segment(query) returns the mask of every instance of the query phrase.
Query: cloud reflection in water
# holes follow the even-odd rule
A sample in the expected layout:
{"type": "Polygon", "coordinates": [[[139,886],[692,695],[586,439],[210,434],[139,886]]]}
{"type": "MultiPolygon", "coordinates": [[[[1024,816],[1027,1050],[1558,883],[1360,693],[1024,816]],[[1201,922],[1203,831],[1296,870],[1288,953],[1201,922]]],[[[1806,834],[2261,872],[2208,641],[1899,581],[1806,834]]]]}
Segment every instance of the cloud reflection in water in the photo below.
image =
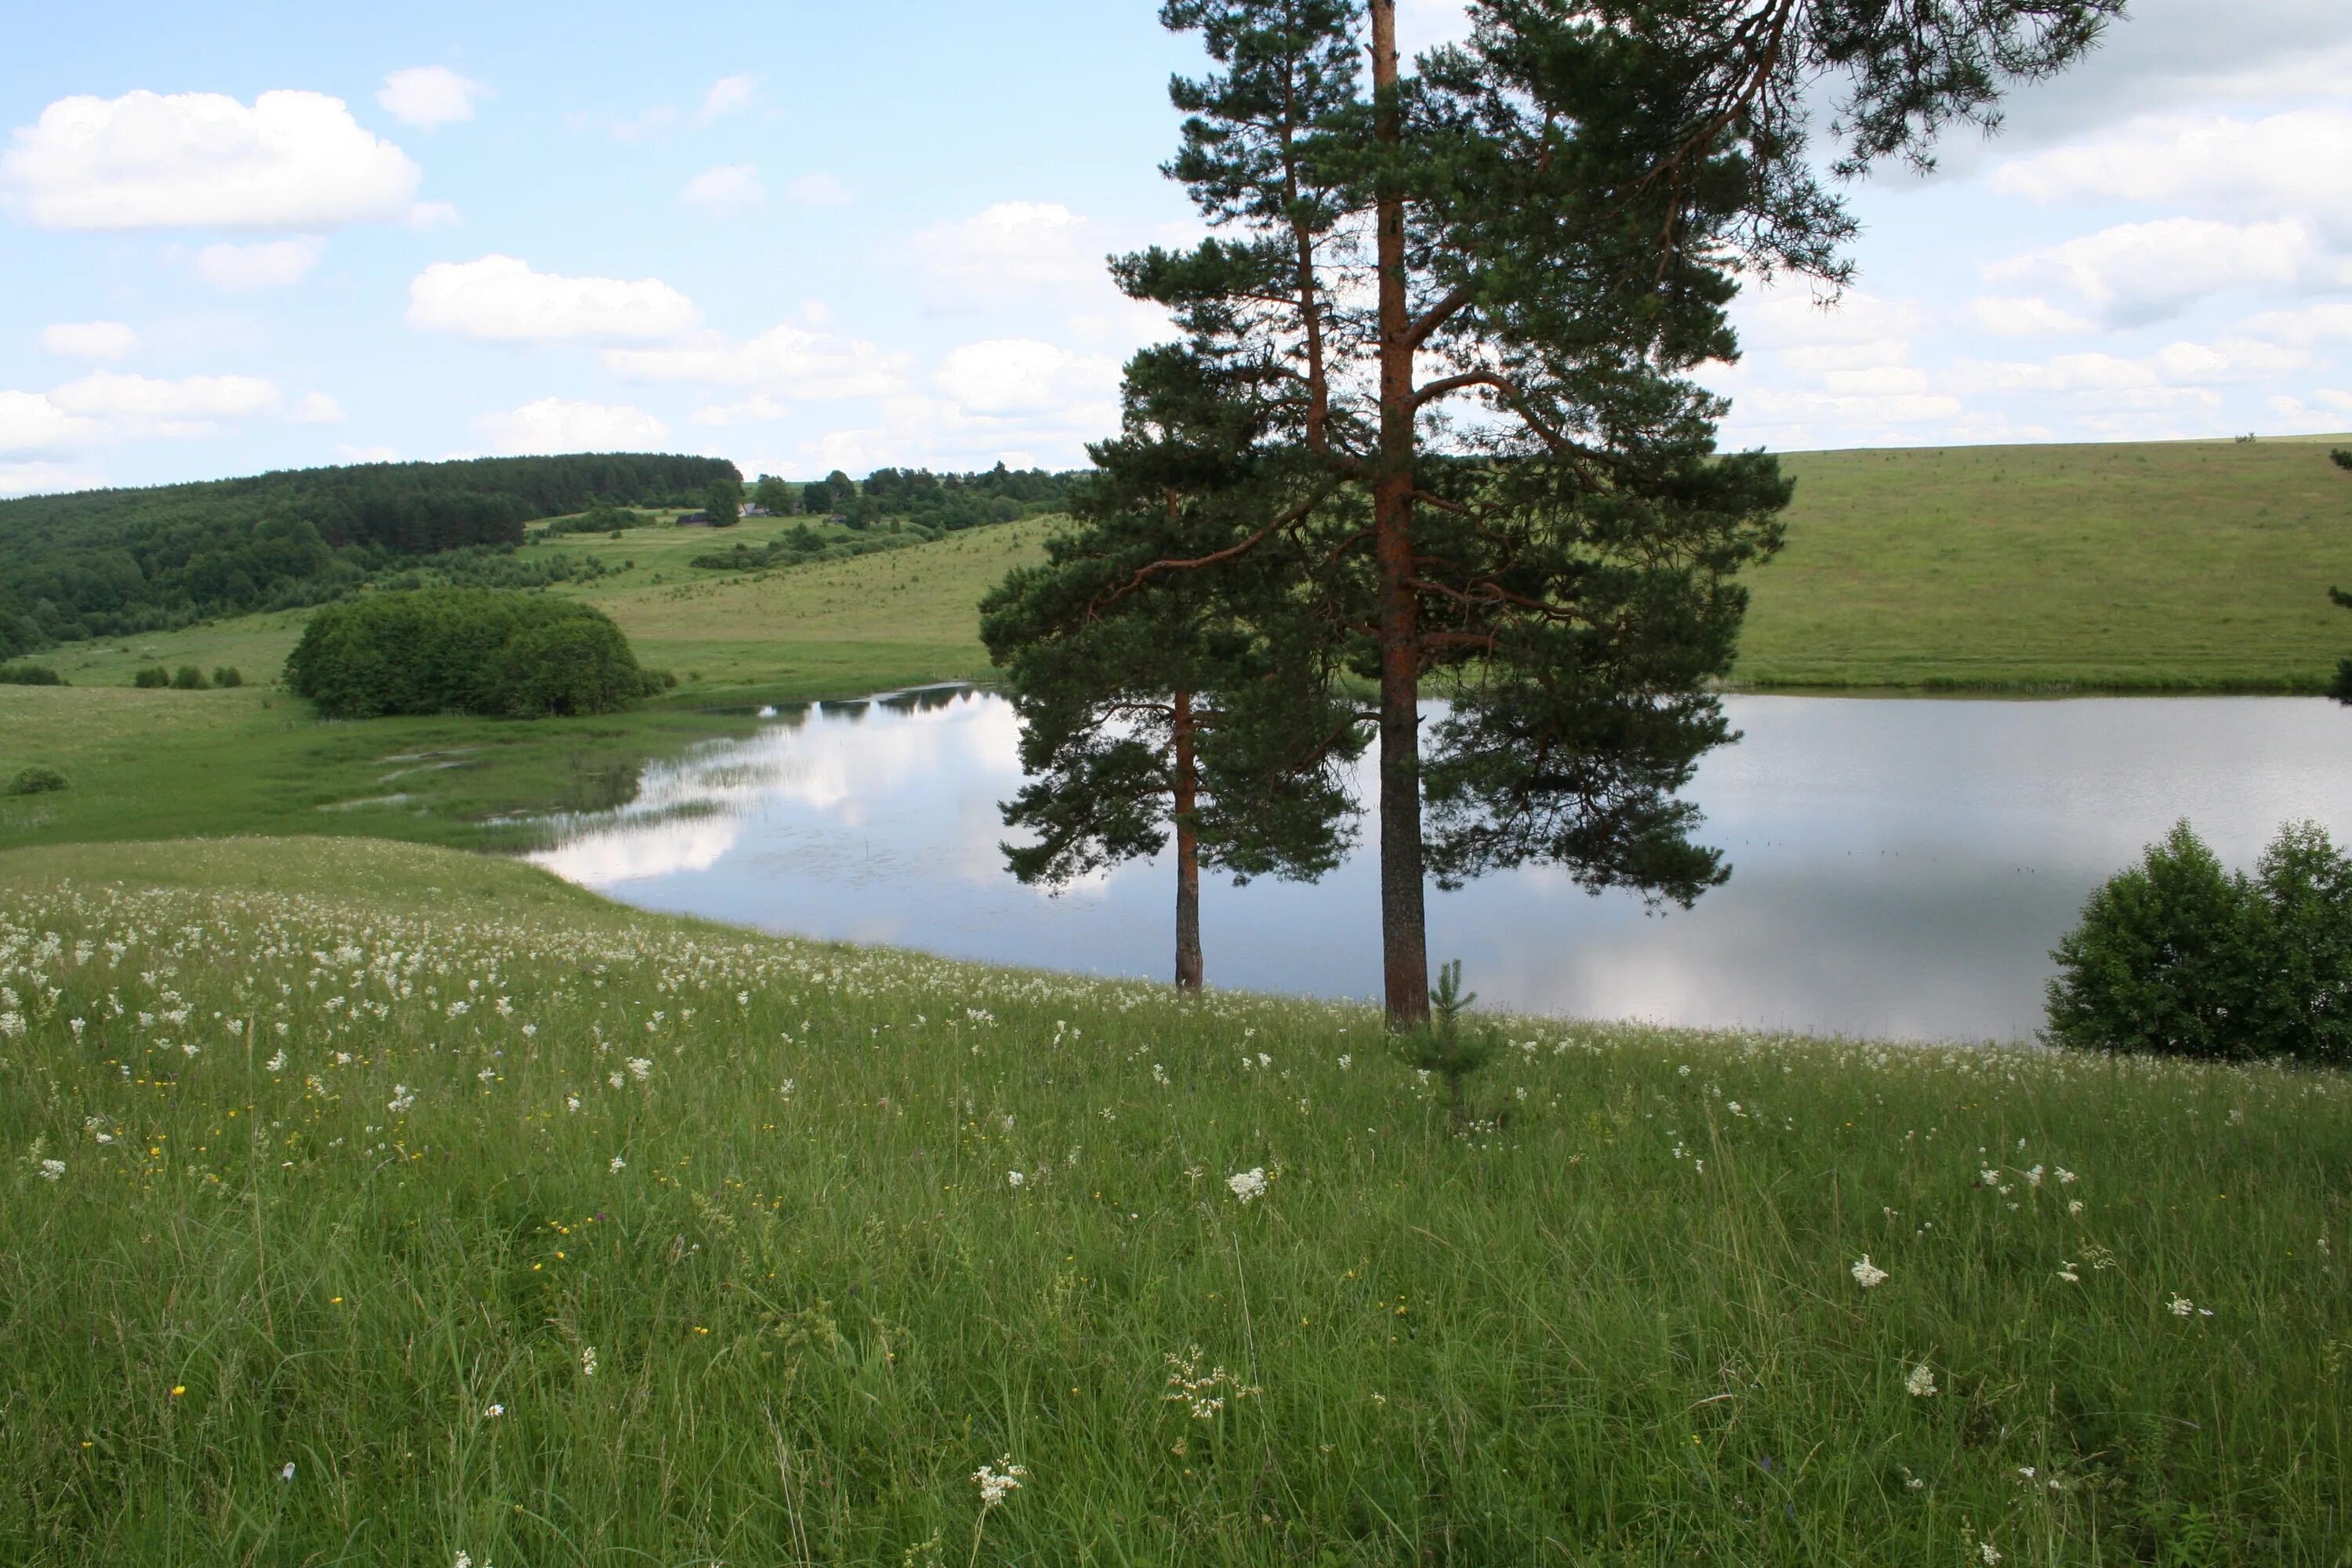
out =
{"type": "MultiPolygon", "coordinates": [[[[1727,704],[1746,739],[1709,758],[1692,791],[1735,875],[1692,910],[1647,911],[1629,894],[1586,895],[1556,870],[1525,868],[1431,900],[1433,960],[1459,955],[1484,1005],[1531,1011],[1916,1037],[2014,1037],[2037,1027],[2048,952],[2093,885],[2185,815],[2229,862],[2248,865],[2282,820],[2313,816],[2345,841],[2352,826],[2338,784],[2352,763],[2352,722],[2324,700],[2270,699],[2081,700],[2058,702],[1739,697],[1727,704]]],[[[1171,967],[1172,870],[1167,863],[1119,867],[1057,897],[1018,885],[1003,870],[997,804],[1018,788],[1017,730],[1008,703],[964,692],[814,710],[646,773],[637,799],[619,812],[575,819],[541,865],[633,903],[814,936],[895,942],[982,960],[1157,978],[1171,967]]],[[[1365,996],[1378,987],[1376,882],[1361,854],[1319,885],[1203,886],[1204,941],[1213,984],[1365,996]]]]}

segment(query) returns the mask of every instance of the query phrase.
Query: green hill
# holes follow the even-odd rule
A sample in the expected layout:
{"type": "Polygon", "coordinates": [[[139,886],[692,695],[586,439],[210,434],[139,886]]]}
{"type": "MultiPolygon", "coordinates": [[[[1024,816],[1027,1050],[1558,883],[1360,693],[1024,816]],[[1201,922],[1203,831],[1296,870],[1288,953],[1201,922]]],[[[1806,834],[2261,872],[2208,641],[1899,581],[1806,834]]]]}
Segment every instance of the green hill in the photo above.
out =
{"type": "Polygon", "coordinates": [[[1799,484],[1784,553],[1752,576],[1754,601],[1737,677],[1752,685],[2023,689],[2320,690],[2352,642],[2352,620],[2327,601],[2330,584],[2352,584],[2352,477],[2330,464],[2324,441],[2225,441],[1800,453],[1784,459],[1799,484]]]}
{"type": "Polygon", "coordinates": [[[285,471],[221,481],[30,497],[0,502],[0,657],[50,641],[146,633],[218,616],[316,604],[346,593],[373,574],[442,552],[520,543],[526,521],[580,510],[596,500],[650,501],[678,498],[737,471],[722,459],[663,455],[582,454],[429,463],[374,464],[285,471]]]}

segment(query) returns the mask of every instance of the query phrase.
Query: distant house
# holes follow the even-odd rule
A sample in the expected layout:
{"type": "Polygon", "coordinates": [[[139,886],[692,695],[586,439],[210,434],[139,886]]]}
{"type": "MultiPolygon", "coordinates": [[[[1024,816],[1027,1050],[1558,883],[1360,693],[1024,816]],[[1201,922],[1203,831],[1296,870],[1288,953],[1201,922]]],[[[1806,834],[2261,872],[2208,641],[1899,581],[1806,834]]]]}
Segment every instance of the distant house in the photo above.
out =
{"type": "Polygon", "coordinates": [[[683,528],[711,528],[717,526],[708,511],[694,511],[682,514],[676,521],[676,526],[683,528]]]}
{"type": "Polygon", "coordinates": [[[769,509],[756,503],[747,503],[741,507],[740,515],[745,519],[769,517],[774,515],[769,509]]]}

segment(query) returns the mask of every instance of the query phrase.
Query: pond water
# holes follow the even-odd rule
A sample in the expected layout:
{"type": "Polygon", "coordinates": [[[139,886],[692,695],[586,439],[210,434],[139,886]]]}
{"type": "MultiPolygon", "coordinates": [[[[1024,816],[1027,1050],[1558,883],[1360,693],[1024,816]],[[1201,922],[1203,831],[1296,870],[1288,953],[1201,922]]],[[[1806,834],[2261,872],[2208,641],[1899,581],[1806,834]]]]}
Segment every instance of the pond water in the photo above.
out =
{"type": "MultiPolygon", "coordinates": [[[[1690,793],[1706,814],[1704,840],[1726,850],[1733,878],[1689,910],[1647,911],[1633,894],[1587,895],[1557,870],[1523,868],[1429,900],[1433,963],[1458,955],[1483,1006],[1556,1015],[1909,1038],[2011,1038],[2038,1028],[2050,952],[2094,886],[2184,816],[2230,864],[2249,865],[2283,820],[2315,818],[2341,843],[2352,835],[2352,716],[2326,700],[2224,698],[2027,701],[1738,697],[1726,705],[1745,739],[1709,756],[1690,793]]],[[[616,811],[563,819],[541,865],[629,903],[796,934],[908,946],[960,957],[1113,975],[1164,977],[1172,971],[1173,858],[1125,867],[1055,896],[1021,886],[1003,868],[998,805],[1020,783],[1013,709],[989,693],[939,690],[783,712],[751,739],[712,744],[643,775],[635,801],[616,811]]],[[[1212,985],[1371,998],[1379,989],[1377,888],[1367,852],[1317,885],[1202,879],[1204,949],[1212,985]]]]}

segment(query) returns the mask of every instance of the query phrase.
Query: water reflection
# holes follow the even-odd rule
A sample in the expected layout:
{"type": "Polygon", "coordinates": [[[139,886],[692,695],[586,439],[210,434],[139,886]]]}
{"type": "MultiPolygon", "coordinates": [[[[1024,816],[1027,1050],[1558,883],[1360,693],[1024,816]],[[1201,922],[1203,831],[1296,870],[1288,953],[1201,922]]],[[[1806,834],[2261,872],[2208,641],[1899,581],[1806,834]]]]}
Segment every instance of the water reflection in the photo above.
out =
{"type": "MultiPolygon", "coordinates": [[[[2352,760],[2352,721],[2321,699],[2082,700],[2060,702],[1739,698],[1728,704],[1747,739],[1709,759],[1693,790],[1735,867],[1732,882],[1687,912],[1650,913],[1630,895],[1587,896],[1557,872],[1522,868],[1431,900],[1433,957],[1460,956],[1484,1004],[1538,1012],[1911,1037],[2013,1037],[2036,1027],[2049,950],[2095,883],[2185,815],[2230,862],[2247,865],[2282,820],[2313,816],[2343,841],[2352,826],[2338,784],[2352,760]]],[[[1171,967],[1172,872],[1167,864],[1126,866],[1055,897],[1019,886],[1002,868],[998,805],[1021,782],[1010,706],[987,694],[936,690],[784,713],[755,736],[647,768],[625,807],[566,820],[558,847],[535,858],[561,875],[636,904],[796,933],[910,945],[962,957],[1160,978],[1171,967]]],[[[1318,885],[1204,886],[1203,922],[1213,984],[1361,997],[1379,984],[1374,867],[1360,856],[1318,885]]]]}

